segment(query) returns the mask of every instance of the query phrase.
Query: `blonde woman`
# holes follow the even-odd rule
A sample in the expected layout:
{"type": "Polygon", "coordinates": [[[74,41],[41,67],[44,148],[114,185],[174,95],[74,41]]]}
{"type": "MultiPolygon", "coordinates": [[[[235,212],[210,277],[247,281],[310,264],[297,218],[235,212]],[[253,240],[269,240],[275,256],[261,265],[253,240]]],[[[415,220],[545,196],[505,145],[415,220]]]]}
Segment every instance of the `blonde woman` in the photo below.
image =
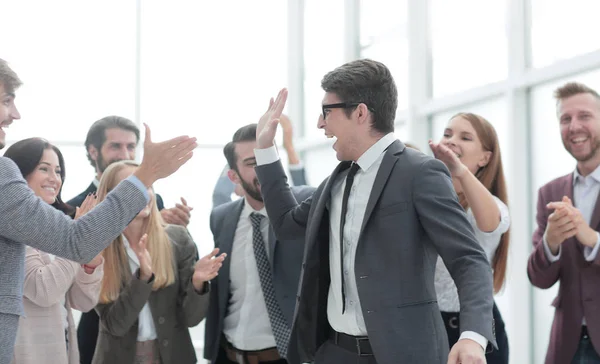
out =
{"type": "MultiPolygon", "coordinates": [[[[26,247],[25,256],[25,277],[23,291],[23,301],[25,316],[20,318],[12,363],[17,364],[79,364],[79,357],[76,330],[71,312],[72,308],[85,312],[94,308],[97,303],[103,274],[103,258],[98,256],[88,264],[84,265],[46,253],[30,247],[26,247]]],[[[40,199],[69,215],[73,215],[74,209],[64,203],[61,198],[61,190],[65,177],[64,159],[59,149],[41,138],[30,138],[15,143],[6,151],[5,156],[13,160],[20,170],[28,185],[40,199]]],[[[93,198],[88,198],[76,214],[76,218],[89,210],[95,203],[93,198]]]]}
{"type": "MultiPolygon", "coordinates": [[[[96,309],[100,317],[100,327],[97,346],[93,360],[93,364],[179,364],[196,363],[195,352],[188,328],[196,325],[205,317],[208,304],[209,281],[216,277],[226,254],[216,257],[219,249],[215,249],[209,254],[196,262],[196,246],[185,228],[174,225],[165,225],[157,208],[153,193],[150,189],[151,201],[127,227],[119,237],[110,244],[103,253],[105,261],[105,271],[99,303],[96,309]]],[[[133,161],[122,161],[111,165],[104,172],[97,192],[99,203],[121,181],[133,174],[138,166],[133,161]]]]}

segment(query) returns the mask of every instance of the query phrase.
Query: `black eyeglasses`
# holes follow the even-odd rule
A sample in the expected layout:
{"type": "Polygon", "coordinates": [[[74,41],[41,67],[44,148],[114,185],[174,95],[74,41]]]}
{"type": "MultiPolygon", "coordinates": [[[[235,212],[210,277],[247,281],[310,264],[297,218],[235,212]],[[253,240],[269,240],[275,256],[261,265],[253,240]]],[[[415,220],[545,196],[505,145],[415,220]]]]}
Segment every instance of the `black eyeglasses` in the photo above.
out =
{"type": "MultiPolygon", "coordinates": [[[[352,103],[342,102],[343,103],[327,104],[322,105],[322,116],[325,121],[326,117],[326,110],[336,108],[345,108],[343,109],[349,108],[356,107],[362,103],[360,102],[356,103],[352,103]]],[[[367,107],[371,112],[375,112],[371,108],[367,106],[367,107]]]]}

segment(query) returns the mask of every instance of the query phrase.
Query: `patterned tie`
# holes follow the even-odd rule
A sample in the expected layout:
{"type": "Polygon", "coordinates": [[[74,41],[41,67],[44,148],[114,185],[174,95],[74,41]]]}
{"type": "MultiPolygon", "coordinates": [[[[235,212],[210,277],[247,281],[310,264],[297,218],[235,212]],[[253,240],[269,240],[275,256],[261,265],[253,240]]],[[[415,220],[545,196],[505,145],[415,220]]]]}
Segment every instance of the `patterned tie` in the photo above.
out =
{"type": "Polygon", "coordinates": [[[253,246],[262,290],[270,321],[273,334],[276,342],[277,348],[281,356],[285,357],[287,354],[287,347],[289,342],[291,331],[282,312],[276,299],[272,279],[272,275],[264,241],[260,227],[261,220],[265,217],[257,213],[251,213],[250,217],[253,229],[253,246]]]}

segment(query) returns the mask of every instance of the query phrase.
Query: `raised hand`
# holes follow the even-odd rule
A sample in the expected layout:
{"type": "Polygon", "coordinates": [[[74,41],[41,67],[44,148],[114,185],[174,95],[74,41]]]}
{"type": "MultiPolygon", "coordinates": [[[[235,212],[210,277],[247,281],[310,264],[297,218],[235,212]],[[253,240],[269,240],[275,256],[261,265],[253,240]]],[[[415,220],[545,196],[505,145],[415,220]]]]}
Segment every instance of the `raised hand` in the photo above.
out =
{"type": "Polygon", "coordinates": [[[176,204],[176,206],[172,208],[160,210],[163,219],[166,223],[171,224],[178,225],[186,227],[189,223],[191,216],[191,212],[193,209],[193,207],[188,206],[187,202],[182,196],[181,198],[182,204],[176,204]]]}
{"type": "Polygon", "coordinates": [[[219,249],[215,248],[212,252],[202,258],[195,264],[193,273],[192,282],[196,291],[201,291],[203,286],[204,282],[214,279],[217,275],[227,254],[223,253],[217,257],[218,252],[219,254],[219,249]]]}
{"type": "Polygon", "coordinates": [[[138,259],[140,267],[140,279],[143,281],[147,281],[151,278],[153,273],[152,268],[152,262],[151,257],[147,249],[147,241],[148,237],[147,234],[144,234],[138,243],[130,242],[131,247],[134,251],[138,259]]]}
{"type": "Polygon", "coordinates": [[[144,154],[141,165],[134,174],[149,188],[156,180],[167,177],[176,171],[192,157],[193,151],[197,147],[196,139],[188,136],[181,136],[162,142],[156,143],[152,141],[150,127],[144,123],[145,129],[144,154]]]}
{"type": "Polygon", "coordinates": [[[89,212],[92,209],[97,205],[97,201],[96,194],[94,193],[92,194],[88,194],[83,202],[80,206],[76,208],[75,217],[73,218],[77,219],[89,212]]]}
{"type": "Polygon", "coordinates": [[[440,143],[434,143],[430,138],[429,142],[429,146],[434,154],[435,158],[440,160],[446,165],[453,177],[460,178],[468,169],[460,160],[456,154],[449,148],[447,146],[440,143]]]}
{"type": "Polygon", "coordinates": [[[264,149],[273,146],[278,124],[287,99],[288,90],[284,88],[279,93],[275,100],[271,99],[268,109],[259,120],[256,133],[257,145],[257,149],[264,149]]]}

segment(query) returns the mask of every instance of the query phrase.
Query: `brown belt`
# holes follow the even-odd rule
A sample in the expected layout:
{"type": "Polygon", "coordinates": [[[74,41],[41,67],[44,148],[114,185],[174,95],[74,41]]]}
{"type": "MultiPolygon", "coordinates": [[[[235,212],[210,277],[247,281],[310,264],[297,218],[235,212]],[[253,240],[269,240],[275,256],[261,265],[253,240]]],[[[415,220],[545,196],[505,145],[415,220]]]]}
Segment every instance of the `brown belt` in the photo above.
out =
{"type": "Polygon", "coordinates": [[[276,347],[257,351],[247,351],[239,350],[228,343],[225,345],[225,349],[227,357],[230,361],[241,364],[258,364],[262,362],[276,361],[282,359],[276,347]]]}

